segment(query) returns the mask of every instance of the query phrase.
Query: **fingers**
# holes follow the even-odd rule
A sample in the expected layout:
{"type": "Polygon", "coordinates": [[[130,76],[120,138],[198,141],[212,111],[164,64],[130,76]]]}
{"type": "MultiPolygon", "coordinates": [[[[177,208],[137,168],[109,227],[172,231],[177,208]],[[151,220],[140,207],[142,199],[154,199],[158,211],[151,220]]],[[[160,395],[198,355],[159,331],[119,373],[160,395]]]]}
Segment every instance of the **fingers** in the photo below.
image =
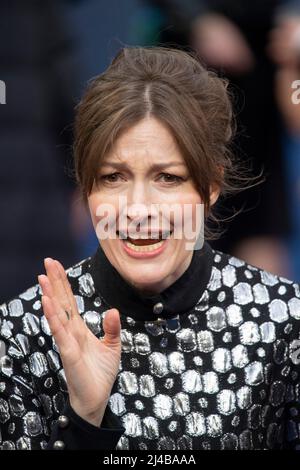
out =
{"type": "Polygon", "coordinates": [[[46,296],[51,299],[56,309],[56,312],[60,320],[64,326],[65,326],[68,320],[67,316],[61,307],[57,302],[55,299],[52,287],[50,282],[46,275],[39,275],[38,278],[39,283],[42,290],[43,296],[46,296]]]}
{"type": "Polygon", "coordinates": [[[64,268],[61,263],[57,260],[55,260],[55,264],[58,270],[60,277],[62,283],[64,288],[65,293],[68,299],[69,304],[72,308],[72,311],[74,316],[79,315],[77,304],[75,299],[69,282],[64,268]]]}
{"type": "Polygon", "coordinates": [[[62,308],[70,313],[73,306],[70,304],[69,299],[65,291],[64,285],[63,285],[61,277],[60,272],[54,260],[50,258],[46,258],[44,261],[47,276],[52,286],[53,294],[59,302],[62,308]]]}
{"type": "Polygon", "coordinates": [[[107,346],[114,347],[120,347],[120,331],[121,329],[119,313],[117,309],[113,308],[108,311],[107,312],[103,321],[103,326],[105,335],[103,341],[107,346]]]}
{"type": "Polygon", "coordinates": [[[56,307],[53,302],[51,298],[43,294],[42,298],[42,302],[43,310],[49,325],[51,331],[54,337],[58,347],[61,353],[65,349],[68,343],[68,334],[57,312],[56,307]]]}

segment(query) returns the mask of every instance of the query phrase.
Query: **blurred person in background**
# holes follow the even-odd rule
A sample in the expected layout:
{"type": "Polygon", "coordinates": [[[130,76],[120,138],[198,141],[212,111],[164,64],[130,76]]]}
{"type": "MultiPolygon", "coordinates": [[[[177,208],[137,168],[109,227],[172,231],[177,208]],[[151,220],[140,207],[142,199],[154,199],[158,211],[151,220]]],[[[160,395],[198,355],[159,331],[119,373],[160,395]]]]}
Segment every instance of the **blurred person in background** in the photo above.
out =
{"type": "MultiPolygon", "coordinates": [[[[284,2],[277,0],[242,2],[235,0],[190,0],[183,2],[176,0],[150,0],[150,4],[158,8],[162,14],[155,38],[157,42],[192,47],[209,67],[219,71],[230,79],[235,100],[235,110],[238,128],[235,151],[255,175],[263,174],[265,182],[226,200],[220,200],[219,212],[225,220],[235,213],[241,212],[230,220],[229,227],[226,223],[222,228],[226,230],[221,239],[212,244],[215,248],[226,251],[241,257],[249,262],[273,272],[279,272],[283,275],[289,274],[290,270],[287,251],[284,242],[291,229],[284,174],[280,133],[281,129],[280,115],[276,101],[274,83],[277,66],[269,51],[270,33],[274,27],[279,12],[284,8],[286,15],[300,9],[299,2],[284,2]]],[[[280,54],[286,54],[283,47],[280,54]]]]}
{"type": "Polygon", "coordinates": [[[0,177],[0,199],[1,225],[0,236],[0,299],[12,298],[21,288],[25,289],[42,268],[42,259],[48,252],[70,264],[76,259],[73,236],[71,232],[70,215],[70,204],[74,189],[72,181],[66,171],[69,155],[68,146],[71,142],[71,132],[66,131],[73,119],[74,96],[77,91],[74,41],[63,20],[61,9],[62,2],[46,0],[29,0],[25,2],[18,0],[0,3],[0,61],[1,79],[6,83],[7,97],[6,104],[0,107],[0,152],[1,156],[0,177]]]}
{"type": "Polygon", "coordinates": [[[289,202],[291,217],[291,232],[288,241],[288,248],[290,252],[291,267],[294,278],[300,279],[300,188],[300,2],[298,0],[288,5],[288,9],[282,8],[278,13],[276,20],[276,25],[270,35],[269,52],[270,56],[277,66],[277,70],[275,76],[275,91],[277,102],[282,114],[283,126],[284,130],[282,139],[283,143],[285,170],[285,176],[287,183],[289,202]]]}

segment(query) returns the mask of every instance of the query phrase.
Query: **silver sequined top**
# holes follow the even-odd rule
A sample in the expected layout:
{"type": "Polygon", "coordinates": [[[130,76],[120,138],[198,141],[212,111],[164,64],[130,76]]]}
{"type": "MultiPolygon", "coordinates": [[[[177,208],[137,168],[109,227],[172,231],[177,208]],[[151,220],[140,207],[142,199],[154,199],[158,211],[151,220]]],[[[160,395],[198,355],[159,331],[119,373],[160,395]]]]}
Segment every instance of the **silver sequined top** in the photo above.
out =
{"type": "MultiPolygon", "coordinates": [[[[208,283],[200,289],[197,303],[185,312],[165,319],[162,312],[159,320],[142,319],[127,311],[120,310],[122,327],[122,355],[119,372],[111,394],[109,406],[126,430],[117,445],[117,449],[247,449],[300,448],[300,285],[249,265],[234,257],[213,250],[208,283]]],[[[41,309],[39,286],[35,286],[0,307],[0,420],[2,436],[1,446],[6,449],[45,448],[49,439],[52,424],[63,408],[67,394],[66,380],[58,352],[41,309]]],[[[90,329],[99,338],[103,336],[102,321],[104,312],[111,307],[103,295],[99,281],[96,282],[91,262],[93,258],[89,258],[67,270],[80,313],[90,329]]],[[[114,295],[114,286],[108,284],[110,290],[114,295]]]]}

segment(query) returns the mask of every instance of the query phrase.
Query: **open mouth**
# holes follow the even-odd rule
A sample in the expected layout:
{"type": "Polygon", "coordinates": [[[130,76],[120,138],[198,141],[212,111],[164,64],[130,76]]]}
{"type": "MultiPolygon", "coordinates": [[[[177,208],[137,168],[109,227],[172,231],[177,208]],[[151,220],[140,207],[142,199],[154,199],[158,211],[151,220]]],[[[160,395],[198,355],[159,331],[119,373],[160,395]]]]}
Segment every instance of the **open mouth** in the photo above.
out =
{"type": "Polygon", "coordinates": [[[126,246],[132,250],[139,252],[149,252],[154,251],[160,248],[165,243],[167,239],[171,237],[173,231],[156,232],[156,234],[140,233],[134,238],[129,237],[127,233],[120,230],[116,232],[118,237],[126,244],[126,246]],[[149,238],[152,236],[154,238],[149,238]]]}

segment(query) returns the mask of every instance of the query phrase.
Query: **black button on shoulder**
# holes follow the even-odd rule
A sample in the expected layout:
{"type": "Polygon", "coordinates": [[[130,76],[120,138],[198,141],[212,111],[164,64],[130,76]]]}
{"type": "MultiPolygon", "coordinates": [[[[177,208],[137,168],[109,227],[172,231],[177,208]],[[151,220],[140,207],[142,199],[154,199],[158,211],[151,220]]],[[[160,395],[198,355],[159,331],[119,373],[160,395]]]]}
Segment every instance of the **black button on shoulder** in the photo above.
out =
{"type": "Polygon", "coordinates": [[[62,415],[60,416],[59,416],[58,420],[58,424],[61,429],[62,429],[66,428],[69,424],[69,418],[67,416],[63,415],[62,415]]]}
{"type": "Polygon", "coordinates": [[[157,315],[161,314],[164,308],[164,307],[163,303],[159,302],[157,303],[153,306],[153,312],[156,316],[157,315]]]}

